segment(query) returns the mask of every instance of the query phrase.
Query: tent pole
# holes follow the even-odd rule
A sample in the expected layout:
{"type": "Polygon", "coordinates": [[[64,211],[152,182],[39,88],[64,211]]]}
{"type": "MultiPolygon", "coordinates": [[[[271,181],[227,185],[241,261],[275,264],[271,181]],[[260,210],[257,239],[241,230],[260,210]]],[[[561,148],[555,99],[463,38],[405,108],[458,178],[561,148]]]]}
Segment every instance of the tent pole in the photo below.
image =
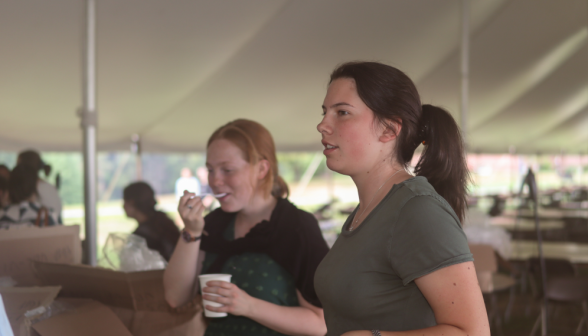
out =
{"type": "Polygon", "coordinates": [[[461,89],[460,124],[465,146],[467,152],[468,146],[468,124],[469,94],[469,67],[470,45],[470,13],[469,0],[461,0],[461,65],[460,69],[461,79],[461,89]]]}
{"type": "Polygon", "coordinates": [[[516,166],[514,163],[514,157],[516,153],[516,148],[514,145],[510,145],[512,146],[509,146],[509,168],[510,190],[511,195],[514,195],[516,186],[515,185],[516,173],[516,169],[512,168],[516,166]]]}
{"type": "Polygon", "coordinates": [[[97,233],[96,224],[97,215],[96,162],[96,138],[97,122],[96,99],[96,70],[95,57],[96,53],[95,8],[95,0],[86,0],[85,5],[85,31],[83,47],[84,60],[83,71],[83,107],[81,113],[83,133],[84,177],[85,233],[85,241],[84,250],[86,263],[92,266],[97,265],[97,233]]]}

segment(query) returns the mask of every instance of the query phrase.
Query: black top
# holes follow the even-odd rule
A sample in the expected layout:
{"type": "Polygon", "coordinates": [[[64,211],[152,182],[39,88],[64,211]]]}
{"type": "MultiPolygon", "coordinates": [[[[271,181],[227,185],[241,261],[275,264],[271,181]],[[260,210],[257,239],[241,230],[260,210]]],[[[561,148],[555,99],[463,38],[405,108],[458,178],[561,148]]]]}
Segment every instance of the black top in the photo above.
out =
{"type": "Polygon", "coordinates": [[[236,215],[236,213],[228,213],[219,208],[205,217],[205,230],[208,235],[203,235],[201,247],[203,251],[216,253],[218,256],[207,271],[207,273],[219,273],[227,260],[232,256],[247,252],[264,253],[274,260],[294,277],[296,287],[307,301],[317,307],[322,307],[314,288],[314,275],[317,267],[329,250],[328,246],[322,236],[317,220],[310,214],[297,208],[286,199],[278,199],[276,206],[272,213],[269,221],[264,220],[251,229],[245,237],[229,241],[224,238],[223,234],[236,215]]]}
{"type": "MultiPolygon", "coordinates": [[[[250,296],[279,306],[292,307],[299,307],[300,303],[297,296],[294,277],[274,260],[264,253],[247,252],[229,257],[223,266],[220,273],[231,274],[231,281],[250,296]]],[[[204,336],[258,336],[285,335],[246,317],[229,314],[223,318],[210,318],[204,336]]],[[[209,268],[214,262],[218,256],[212,252],[206,252],[202,270],[202,274],[207,274],[209,268]]],[[[222,235],[228,241],[235,240],[234,221],[232,221],[222,235]]]]}
{"type": "Polygon", "coordinates": [[[147,245],[149,249],[156,250],[163,256],[166,261],[170,259],[180,235],[179,230],[173,221],[164,213],[160,211],[156,211],[144,222],[140,223],[137,229],[133,233],[146,239],[147,245]]]}

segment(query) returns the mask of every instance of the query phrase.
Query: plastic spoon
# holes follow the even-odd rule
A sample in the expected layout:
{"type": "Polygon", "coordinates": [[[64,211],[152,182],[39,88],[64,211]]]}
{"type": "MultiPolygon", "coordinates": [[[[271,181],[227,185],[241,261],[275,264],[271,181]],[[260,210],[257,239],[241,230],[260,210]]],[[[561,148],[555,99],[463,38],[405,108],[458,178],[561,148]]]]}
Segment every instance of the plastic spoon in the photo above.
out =
{"type": "Polygon", "coordinates": [[[197,197],[202,198],[206,196],[211,195],[217,198],[223,197],[227,195],[227,193],[221,193],[217,194],[209,193],[204,193],[199,195],[191,196],[190,199],[193,199],[197,197]]]}
{"type": "MultiPolygon", "coordinates": [[[[197,197],[202,198],[206,196],[211,195],[217,198],[223,197],[227,195],[227,193],[214,194],[212,193],[204,193],[199,195],[191,196],[190,199],[193,199],[197,197]]],[[[190,205],[187,206],[189,207],[187,208],[192,209],[192,206],[190,205]]]]}

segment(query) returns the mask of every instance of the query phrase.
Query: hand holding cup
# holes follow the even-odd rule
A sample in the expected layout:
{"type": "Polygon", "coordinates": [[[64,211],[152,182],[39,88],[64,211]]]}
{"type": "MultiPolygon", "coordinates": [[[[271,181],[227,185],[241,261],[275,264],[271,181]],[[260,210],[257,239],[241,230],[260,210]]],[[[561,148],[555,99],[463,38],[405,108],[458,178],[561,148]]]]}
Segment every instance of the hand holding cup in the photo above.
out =
{"type": "Polygon", "coordinates": [[[205,315],[207,310],[209,315],[224,314],[229,313],[233,315],[240,316],[250,317],[252,313],[254,304],[256,299],[252,297],[246,292],[238,287],[237,285],[230,282],[230,274],[214,274],[210,275],[201,275],[200,280],[202,295],[204,303],[205,315]],[[213,278],[216,276],[228,276],[228,279],[213,278]]]}
{"type": "Polygon", "coordinates": [[[218,302],[222,297],[215,288],[208,287],[209,281],[211,284],[220,283],[218,284],[226,283],[231,286],[230,282],[232,275],[230,274],[204,274],[199,276],[200,286],[203,299],[203,303],[204,311],[206,317],[224,317],[228,314],[225,312],[214,311],[214,309],[224,307],[224,303],[218,302]]]}

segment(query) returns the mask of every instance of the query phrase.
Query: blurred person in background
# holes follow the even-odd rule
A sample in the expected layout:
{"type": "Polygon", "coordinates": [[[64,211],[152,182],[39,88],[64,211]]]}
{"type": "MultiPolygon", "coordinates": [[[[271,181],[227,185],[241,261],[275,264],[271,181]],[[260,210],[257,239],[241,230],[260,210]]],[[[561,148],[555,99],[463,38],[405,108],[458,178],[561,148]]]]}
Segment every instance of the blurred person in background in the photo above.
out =
{"type": "MultiPolygon", "coordinates": [[[[201,186],[200,182],[197,178],[193,176],[191,171],[189,167],[185,167],[181,169],[180,177],[176,181],[175,185],[175,189],[176,201],[178,202],[183,195],[185,191],[196,194],[197,195],[201,194],[201,186]]],[[[179,213],[176,213],[175,218],[175,222],[178,227],[182,227],[182,221],[179,213]]]]}
{"type": "Polygon", "coordinates": [[[8,182],[8,190],[10,205],[3,207],[0,211],[0,227],[5,228],[14,225],[24,225],[51,226],[60,224],[57,214],[50,208],[46,207],[40,203],[37,191],[37,185],[38,175],[36,170],[27,165],[20,164],[15,167],[11,173],[10,179],[8,182]]]}
{"type": "MultiPolygon", "coordinates": [[[[204,165],[196,169],[196,175],[200,183],[200,194],[213,194],[212,190],[208,183],[208,170],[204,165]]],[[[211,210],[216,199],[211,195],[206,195],[202,200],[203,204],[207,210],[211,210]]],[[[214,205],[215,209],[218,205],[214,205]]]]}
{"type": "Polygon", "coordinates": [[[203,299],[222,303],[222,307],[205,306],[209,311],[230,313],[227,317],[211,320],[205,332],[205,336],[226,335],[325,335],[326,329],[321,304],[314,289],[313,280],[316,268],[328,250],[317,222],[313,215],[299,209],[288,200],[288,187],[279,174],[273,138],[267,129],[254,121],[240,119],[229,123],[216,130],[208,140],[206,164],[209,184],[215,194],[225,194],[218,197],[220,207],[204,217],[202,200],[193,193],[185,192],[177,207],[185,227],[164,275],[165,298],[172,307],[179,307],[191,301],[197,294],[198,274],[227,273],[232,275],[231,282],[208,281],[203,289],[203,299]]]}
{"type": "Polygon", "coordinates": [[[8,167],[4,164],[0,164],[0,209],[10,204],[10,203],[8,195],[8,183],[10,175],[10,171],[8,167]]]}
{"type": "MultiPolygon", "coordinates": [[[[61,222],[62,201],[59,195],[57,188],[39,177],[37,177],[37,187],[38,201],[44,206],[52,210],[59,217],[61,222]]],[[[32,150],[27,150],[19,153],[17,160],[17,165],[26,165],[36,170],[36,172],[43,171],[46,178],[51,174],[51,166],[46,164],[41,158],[40,154],[36,151],[32,150]]]]}
{"type": "Polygon", "coordinates": [[[175,187],[175,191],[177,202],[183,195],[185,190],[191,193],[198,195],[201,193],[201,185],[198,179],[192,175],[191,168],[185,167],[181,169],[180,177],[176,181],[175,187]]]}
{"type": "Polygon", "coordinates": [[[124,189],[123,194],[124,202],[123,207],[127,216],[136,220],[139,224],[137,228],[133,233],[146,239],[148,248],[158,251],[168,262],[173,252],[176,244],[180,236],[179,230],[172,220],[164,213],[155,209],[156,201],[154,192],[150,185],[144,182],[136,182],[129,185],[124,189]]]}
{"type": "Polygon", "coordinates": [[[0,209],[10,204],[8,190],[8,179],[7,179],[2,176],[0,176],[0,209]]]}
{"type": "Polygon", "coordinates": [[[0,177],[2,177],[8,180],[10,176],[10,169],[4,164],[0,164],[0,177]]]}
{"type": "Polygon", "coordinates": [[[196,175],[200,183],[200,192],[203,194],[208,193],[212,193],[212,189],[210,187],[208,183],[208,169],[204,166],[202,166],[196,169],[196,175]]]}

